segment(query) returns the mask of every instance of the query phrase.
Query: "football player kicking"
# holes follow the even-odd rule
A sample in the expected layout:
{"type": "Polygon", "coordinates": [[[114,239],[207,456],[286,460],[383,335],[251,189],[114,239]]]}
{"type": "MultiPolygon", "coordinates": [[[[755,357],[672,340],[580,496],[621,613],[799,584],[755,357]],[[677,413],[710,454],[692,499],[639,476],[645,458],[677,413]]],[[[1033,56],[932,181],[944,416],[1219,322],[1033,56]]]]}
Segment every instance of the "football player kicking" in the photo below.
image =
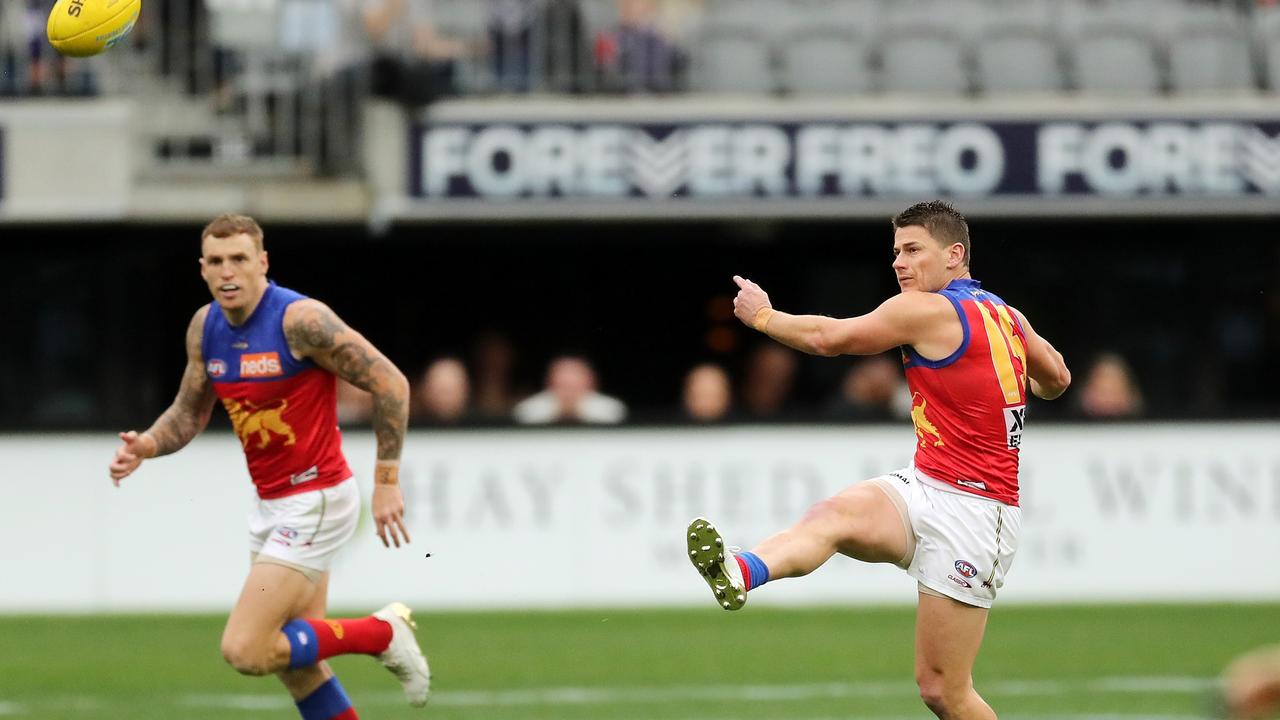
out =
{"type": "Polygon", "coordinates": [[[870,355],[901,347],[908,385],[913,397],[912,415],[917,441],[912,465],[853,486],[813,506],[793,527],[771,536],[749,552],[731,552],[714,525],[700,517],[687,529],[688,555],[725,610],[742,608],[749,591],[771,580],[808,575],[838,552],[861,561],[894,563],[918,580],[915,674],[923,702],[941,719],[988,719],[997,717],[973,686],[972,673],[991,607],[1015,554],[1021,519],[1018,497],[1019,454],[1028,391],[1044,400],[1059,397],[1071,382],[1062,355],[1034,331],[1024,316],[971,277],[969,228],[963,216],[944,202],[914,204],[894,218],[894,269],[901,291],[867,315],[844,319],[777,312],[760,286],[738,276],[734,312],[742,322],[792,348],[817,355],[870,355]]]}

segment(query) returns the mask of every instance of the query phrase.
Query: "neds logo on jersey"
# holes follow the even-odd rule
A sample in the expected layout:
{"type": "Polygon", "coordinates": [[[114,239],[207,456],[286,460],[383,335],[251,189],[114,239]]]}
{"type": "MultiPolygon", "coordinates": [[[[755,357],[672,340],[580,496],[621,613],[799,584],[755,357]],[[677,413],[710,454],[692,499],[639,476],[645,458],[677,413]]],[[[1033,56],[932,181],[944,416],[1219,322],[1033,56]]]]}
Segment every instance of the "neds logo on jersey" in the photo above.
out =
{"type": "Polygon", "coordinates": [[[283,369],[277,352],[268,352],[264,353],[246,354],[241,356],[240,374],[241,378],[262,378],[275,377],[283,375],[283,369]]]}

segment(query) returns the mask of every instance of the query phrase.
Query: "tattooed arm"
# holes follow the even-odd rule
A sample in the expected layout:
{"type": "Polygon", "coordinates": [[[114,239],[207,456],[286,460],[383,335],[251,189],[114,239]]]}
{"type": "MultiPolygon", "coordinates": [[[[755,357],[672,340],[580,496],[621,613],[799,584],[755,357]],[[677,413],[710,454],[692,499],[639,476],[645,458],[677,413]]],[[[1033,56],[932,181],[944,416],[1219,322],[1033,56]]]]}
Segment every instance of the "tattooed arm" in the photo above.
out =
{"type": "Polygon", "coordinates": [[[148,430],[140,434],[135,431],[119,433],[122,443],[109,466],[111,476],[116,485],[135,470],[144,459],[173,453],[184,447],[207,426],[215,400],[215,394],[205,372],[201,348],[204,322],[209,309],[206,305],[196,312],[189,325],[186,335],[187,363],[178,393],[171,405],[148,430]]]}
{"type": "Polygon", "coordinates": [[[296,357],[309,359],[338,377],[373,394],[373,426],[377,441],[377,453],[373,507],[378,534],[385,545],[389,545],[387,534],[398,548],[401,535],[406,543],[410,540],[403,524],[403,503],[398,484],[399,461],[408,419],[409,385],[404,375],[362,335],[345,324],[330,308],[318,301],[309,299],[292,303],[285,312],[284,330],[291,351],[296,357]]]}

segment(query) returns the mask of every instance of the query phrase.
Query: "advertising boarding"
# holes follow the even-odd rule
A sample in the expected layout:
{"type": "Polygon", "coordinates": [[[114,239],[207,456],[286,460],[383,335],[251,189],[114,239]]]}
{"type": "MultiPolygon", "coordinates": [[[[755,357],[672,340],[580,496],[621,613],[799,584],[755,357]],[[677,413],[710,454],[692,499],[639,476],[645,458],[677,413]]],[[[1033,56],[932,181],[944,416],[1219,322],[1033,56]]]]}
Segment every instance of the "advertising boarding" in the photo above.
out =
{"type": "Polygon", "coordinates": [[[1201,207],[1206,213],[1267,208],[1280,199],[1280,123],[1274,117],[1100,117],[1013,119],[903,117],[795,120],[748,117],[651,121],[644,119],[467,121],[447,116],[413,126],[409,194],[424,208],[442,210],[481,201],[492,207],[578,208],[620,207],[636,213],[699,213],[716,206],[769,215],[881,212],[880,203],[903,205],[920,198],[948,197],[975,209],[1023,207],[1042,213],[1074,213],[1105,205],[1126,212],[1151,212],[1153,207],[1201,207]]]}

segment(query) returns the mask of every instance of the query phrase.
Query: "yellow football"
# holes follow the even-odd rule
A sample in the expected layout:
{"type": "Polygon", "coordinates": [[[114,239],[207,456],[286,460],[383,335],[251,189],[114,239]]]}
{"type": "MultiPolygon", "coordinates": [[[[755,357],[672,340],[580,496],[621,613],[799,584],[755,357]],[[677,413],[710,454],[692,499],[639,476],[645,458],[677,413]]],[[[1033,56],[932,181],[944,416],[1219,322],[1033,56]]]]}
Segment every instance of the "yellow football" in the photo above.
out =
{"type": "Polygon", "coordinates": [[[130,32],[139,17],[141,0],[57,0],[50,13],[47,24],[47,37],[53,48],[63,55],[75,57],[85,57],[95,55],[116,44],[130,32]]]}

